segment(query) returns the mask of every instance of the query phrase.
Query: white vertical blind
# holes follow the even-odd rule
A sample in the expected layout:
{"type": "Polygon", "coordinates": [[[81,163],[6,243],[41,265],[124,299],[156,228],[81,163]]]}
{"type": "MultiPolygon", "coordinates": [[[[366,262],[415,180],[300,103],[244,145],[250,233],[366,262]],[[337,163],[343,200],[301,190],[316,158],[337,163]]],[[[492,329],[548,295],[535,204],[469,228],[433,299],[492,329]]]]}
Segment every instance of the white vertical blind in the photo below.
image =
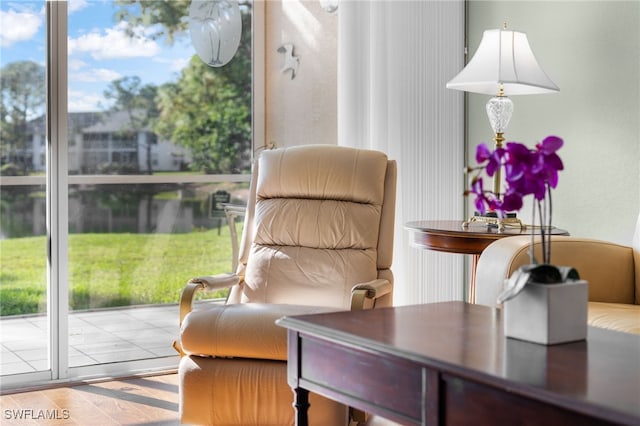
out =
{"type": "Polygon", "coordinates": [[[445,88],[446,82],[460,71],[464,64],[464,1],[356,1],[341,1],[339,12],[338,59],[338,140],[340,145],[382,150],[398,162],[398,191],[393,271],[396,277],[395,305],[464,299],[464,255],[431,252],[409,246],[409,233],[403,228],[406,222],[418,220],[462,219],[464,211],[463,189],[464,137],[463,95],[445,88]]]}

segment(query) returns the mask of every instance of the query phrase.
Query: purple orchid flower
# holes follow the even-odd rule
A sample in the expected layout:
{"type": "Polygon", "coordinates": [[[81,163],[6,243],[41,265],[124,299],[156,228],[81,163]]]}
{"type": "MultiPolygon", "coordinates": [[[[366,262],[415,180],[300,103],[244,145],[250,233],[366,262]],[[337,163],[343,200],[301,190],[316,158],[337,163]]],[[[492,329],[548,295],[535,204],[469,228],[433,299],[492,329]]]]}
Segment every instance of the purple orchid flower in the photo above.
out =
{"type": "Polygon", "coordinates": [[[506,150],[507,154],[505,164],[505,177],[508,183],[515,182],[523,178],[530,165],[531,159],[531,152],[525,145],[514,142],[508,142],[506,150]]]}
{"type": "Polygon", "coordinates": [[[481,177],[473,180],[471,188],[468,192],[475,195],[474,204],[477,210],[483,215],[486,211],[486,206],[488,205],[488,201],[485,195],[483,187],[483,181],[481,177]]]}
{"type": "Polygon", "coordinates": [[[491,151],[484,142],[477,146],[476,153],[476,161],[481,164],[487,161],[486,167],[485,169],[488,176],[492,177],[495,173],[502,165],[502,159],[504,156],[506,151],[502,148],[498,148],[494,151],[491,151]]]}
{"type": "Polygon", "coordinates": [[[564,145],[563,138],[551,135],[546,137],[532,150],[525,145],[517,142],[508,142],[505,148],[498,148],[492,151],[485,143],[479,144],[476,150],[476,161],[482,166],[489,177],[493,176],[500,167],[504,167],[507,188],[504,194],[494,194],[484,190],[482,179],[478,177],[474,178],[469,193],[476,194],[474,203],[479,213],[484,213],[488,210],[496,211],[502,215],[507,212],[520,210],[523,205],[523,196],[532,195],[539,201],[543,200],[547,194],[547,186],[554,189],[558,183],[558,172],[564,168],[562,161],[556,152],[564,145]]]}
{"type": "Polygon", "coordinates": [[[536,158],[535,163],[532,168],[532,172],[540,177],[538,178],[543,180],[552,188],[556,188],[558,181],[558,172],[564,169],[562,161],[556,152],[559,149],[563,146],[563,140],[556,136],[548,136],[540,143],[536,145],[536,150],[534,154],[536,158]]]}
{"type": "Polygon", "coordinates": [[[545,237],[546,232],[542,217],[546,222],[546,229],[550,229],[552,220],[551,189],[556,187],[558,183],[558,172],[564,169],[562,161],[556,152],[565,144],[561,137],[551,135],[543,139],[533,150],[520,143],[514,142],[508,142],[505,148],[497,148],[491,151],[484,142],[476,148],[476,159],[480,167],[469,169],[478,171],[472,180],[470,189],[464,193],[475,195],[474,204],[479,214],[485,214],[487,210],[497,213],[499,217],[504,218],[506,213],[520,210],[523,206],[523,198],[528,195],[533,195],[537,203],[540,219],[542,242],[544,247],[543,254],[543,263],[550,263],[550,238],[545,237]],[[483,181],[479,174],[483,169],[490,178],[502,167],[505,171],[504,176],[507,184],[505,194],[496,194],[483,188],[483,181]],[[550,200],[543,202],[548,193],[550,200]]]}
{"type": "Polygon", "coordinates": [[[505,193],[500,210],[504,213],[508,212],[517,211],[521,209],[523,205],[523,198],[522,194],[518,193],[519,192],[509,190],[505,193]]]}

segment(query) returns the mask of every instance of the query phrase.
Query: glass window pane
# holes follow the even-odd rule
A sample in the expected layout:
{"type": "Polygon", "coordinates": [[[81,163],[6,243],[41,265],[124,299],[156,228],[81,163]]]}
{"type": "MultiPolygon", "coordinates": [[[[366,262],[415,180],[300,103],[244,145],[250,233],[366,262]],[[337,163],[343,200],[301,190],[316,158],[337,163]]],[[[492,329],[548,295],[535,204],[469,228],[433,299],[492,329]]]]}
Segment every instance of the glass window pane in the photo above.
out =
{"type": "MultiPolygon", "coordinates": [[[[183,20],[157,21],[157,16],[171,17],[188,15],[188,2],[135,2],[91,1],[69,9],[69,205],[69,367],[76,367],[177,355],[171,345],[178,335],[178,302],[181,289],[191,276],[229,272],[232,268],[232,239],[220,202],[246,204],[251,154],[251,3],[243,3],[243,46],[230,63],[220,68],[209,67],[196,56],[183,20]]],[[[208,294],[210,300],[222,299],[226,293],[208,294]]]]}
{"type": "Polygon", "coordinates": [[[0,2],[0,244],[0,375],[6,375],[39,371],[49,369],[48,353],[46,272],[47,258],[45,182],[46,158],[44,131],[45,91],[45,22],[44,1],[24,1],[20,2],[0,2]]]}
{"type": "MultiPolygon", "coordinates": [[[[221,203],[246,203],[252,147],[251,122],[251,1],[241,1],[243,36],[238,54],[223,68],[210,68],[195,56],[183,20],[171,17],[187,15],[187,2],[125,2],[97,1],[70,1],[68,5],[68,192],[68,265],[60,265],[68,274],[69,304],[69,349],[69,366],[76,367],[175,355],[170,343],[177,335],[177,303],[182,286],[190,276],[231,271],[233,238],[221,203]],[[171,22],[154,21],[153,16],[168,16],[171,22]]],[[[46,294],[47,237],[46,232],[46,159],[44,70],[45,66],[45,1],[0,2],[0,65],[2,72],[0,154],[2,178],[0,182],[0,325],[1,375],[49,369],[46,294]],[[30,97],[20,106],[21,93],[28,89],[30,97]],[[16,84],[9,76],[30,80],[16,84]]],[[[58,211],[52,211],[52,222],[57,224],[58,211]]]]}

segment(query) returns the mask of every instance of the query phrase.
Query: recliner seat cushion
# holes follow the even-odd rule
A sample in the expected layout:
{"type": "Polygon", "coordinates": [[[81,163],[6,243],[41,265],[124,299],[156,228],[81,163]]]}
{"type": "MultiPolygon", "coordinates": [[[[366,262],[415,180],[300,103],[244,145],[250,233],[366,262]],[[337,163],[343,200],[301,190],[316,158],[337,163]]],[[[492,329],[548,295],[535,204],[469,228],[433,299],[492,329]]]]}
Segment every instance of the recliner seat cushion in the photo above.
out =
{"type": "Polygon", "coordinates": [[[325,307],[277,304],[253,304],[221,305],[191,312],[186,316],[181,328],[181,340],[183,351],[190,355],[225,357],[255,358],[286,361],[287,357],[287,330],[275,324],[276,320],[284,316],[329,312],[338,310],[325,307]]]}

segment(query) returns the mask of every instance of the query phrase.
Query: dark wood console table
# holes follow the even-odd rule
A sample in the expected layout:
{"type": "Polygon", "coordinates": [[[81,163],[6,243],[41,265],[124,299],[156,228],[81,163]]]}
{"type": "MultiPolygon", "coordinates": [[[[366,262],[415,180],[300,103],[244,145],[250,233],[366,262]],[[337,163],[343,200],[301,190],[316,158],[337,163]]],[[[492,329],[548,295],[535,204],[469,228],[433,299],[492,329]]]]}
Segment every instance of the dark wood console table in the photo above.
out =
{"type": "MultiPolygon", "coordinates": [[[[469,285],[467,301],[475,303],[475,272],[478,260],[484,249],[490,244],[498,239],[510,236],[540,234],[539,229],[534,227],[521,228],[509,227],[503,230],[488,227],[480,223],[473,224],[467,227],[462,226],[463,221],[455,220],[436,220],[430,221],[425,220],[405,223],[405,228],[410,231],[410,245],[417,247],[442,252],[467,254],[472,256],[471,279],[469,285]]],[[[555,228],[551,231],[551,235],[570,235],[566,230],[555,228]]]]}
{"type": "Polygon", "coordinates": [[[307,425],[308,391],[314,392],[356,408],[407,425],[494,424],[640,424],[640,336],[590,327],[586,341],[552,346],[544,346],[503,337],[500,311],[490,308],[458,301],[424,305],[288,317],[279,320],[278,324],[289,329],[288,380],[296,396],[297,426],[307,425]]]}

